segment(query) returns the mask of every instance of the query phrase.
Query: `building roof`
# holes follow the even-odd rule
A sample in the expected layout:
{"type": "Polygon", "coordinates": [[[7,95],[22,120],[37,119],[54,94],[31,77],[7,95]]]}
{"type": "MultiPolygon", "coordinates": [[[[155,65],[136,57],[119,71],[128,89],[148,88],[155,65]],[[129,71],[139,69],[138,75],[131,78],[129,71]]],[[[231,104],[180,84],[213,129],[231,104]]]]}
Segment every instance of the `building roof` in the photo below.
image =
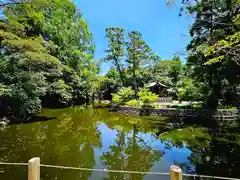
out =
{"type": "Polygon", "coordinates": [[[156,85],[159,85],[164,87],[168,87],[168,86],[162,83],[155,81],[157,82],[153,82],[145,86],[147,88],[152,87],[156,85]]]}

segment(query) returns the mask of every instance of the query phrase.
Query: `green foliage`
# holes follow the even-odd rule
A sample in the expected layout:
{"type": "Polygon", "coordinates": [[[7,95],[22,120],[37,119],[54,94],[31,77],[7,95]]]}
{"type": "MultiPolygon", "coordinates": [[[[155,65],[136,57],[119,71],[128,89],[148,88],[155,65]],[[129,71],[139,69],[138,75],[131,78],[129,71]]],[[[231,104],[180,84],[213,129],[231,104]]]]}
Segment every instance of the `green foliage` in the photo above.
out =
{"type": "Polygon", "coordinates": [[[41,102],[39,98],[40,97],[45,95],[46,91],[46,83],[45,78],[42,74],[38,73],[31,73],[31,74],[24,72],[20,72],[15,74],[16,76],[16,83],[9,84],[10,92],[8,95],[9,99],[9,103],[12,109],[13,116],[26,120],[39,113],[41,109],[41,102]]]}
{"type": "Polygon", "coordinates": [[[143,106],[143,102],[135,99],[133,100],[131,100],[126,103],[127,106],[136,107],[142,107],[143,106]]]}
{"type": "Polygon", "coordinates": [[[237,107],[236,106],[224,105],[220,105],[219,104],[218,109],[226,109],[237,110],[237,107]]]}
{"type": "Polygon", "coordinates": [[[123,104],[122,100],[120,96],[116,94],[112,94],[112,102],[115,104],[123,104]]]}
{"type": "Polygon", "coordinates": [[[151,92],[147,89],[145,88],[141,88],[138,93],[138,94],[140,101],[141,101],[145,104],[147,104],[157,102],[158,98],[159,97],[155,94],[151,92]]]}
{"type": "Polygon", "coordinates": [[[20,112],[18,116],[19,118],[19,116],[26,121],[27,120],[33,116],[36,116],[34,115],[39,114],[42,106],[41,105],[41,101],[40,99],[36,97],[37,98],[29,99],[23,103],[23,104],[20,109],[20,112]]]}
{"type": "Polygon", "coordinates": [[[106,82],[111,85],[114,86],[119,87],[117,86],[121,86],[120,80],[121,82],[119,74],[117,70],[111,68],[105,76],[106,78],[106,82]]]}
{"type": "Polygon", "coordinates": [[[106,100],[97,100],[99,101],[94,101],[94,104],[93,104],[95,108],[105,108],[110,106],[111,102],[112,101],[106,100]]]}
{"type": "Polygon", "coordinates": [[[139,84],[144,83],[145,79],[144,73],[148,72],[143,70],[143,67],[149,66],[155,61],[160,58],[158,56],[154,55],[152,51],[143,38],[142,34],[137,31],[130,31],[127,37],[125,37],[125,30],[121,28],[111,27],[106,29],[106,37],[108,40],[108,47],[106,51],[107,55],[105,56],[104,60],[110,62],[114,65],[117,70],[118,74],[114,73],[120,80],[116,81],[119,86],[133,86],[135,93],[135,98],[137,98],[139,84]]]}
{"type": "Polygon", "coordinates": [[[202,100],[203,96],[201,92],[199,87],[198,87],[194,84],[193,80],[192,80],[189,78],[185,77],[183,80],[183,82],[180,88],[178,88],[179,98],[180,100],[191,101],[202,100]]]}
{"type": "Polygon", "coordinates": [[[135,98],[137,98],[138,89],[137,82],[137,71],[139,71],[140,67],[147,65],[145,64],[150,64],[154,59],[155,58],[152,53],[152,51],[146,42],[145,42],[141,33],[137,31],[132,31],[127,35],[129,36],[129,40],[126,44],[127,48],[127,62],[131,71],[131,74],[133,81],[132,81],[135,93],[135,98]]]}
{"type": "Polygon", "coordinates": [[[11,90],[8,86],[1,84],[0,85],[0,96],[8,96],[11,90]]]}
{"type": "Polygon", "coordinates": [[[176,55],[173,59],[171,65],[170,63],[170,68],[169,75],[171,79],[171,81],[174,87],[175,86],[176,88],[178,81],[180,81],[183,70],[183,66],[181,61],[179,57],[177,56],[176,55]]]}
{"type": "Polygon", "coordinates": [[[211,65],[215,63],[221,62],[230,58],[234,61],[239,65],[240,63],[239,61],[240,57],[239,52],[240,44],[239,46],[240,40],[240,31],[232,35],[228,36],[224,39],[220,40],[213,45],[210,46],[206,44],[200,46],[200,50],[204,55],[206,57],[210,59],[204,64],[207,65],[211,65]]]}
{"type": "Polygon", "coordinates": [[[187,48],[189,56],[188,55],[187,61],[188,69],[191,70],[190,74],[192,79],[198,84],[204,85],[200,88],[205,92],[206,101],[209,108],[216,108],[218,104],[218,100],[222,98],[220,92],[226,89],[236,89],[240,82],[238,75],[240,70],[239,61],[239,9],[240,1],[230,1],[226,0],[218,1],[218,3],[214,0],[205,1],[201,0],[196,3],[190,4],[187,8],[188,12],[192,14],[196,17],[190,31],[192,39],[187,48]]]}
{"type": "Polygon", "coordinates": [[[156,81],[169,85],[171,84],[171,77],[169,76],[170,72],[170,68],[172,63],[172,60],[158,60],[160,61],[156,61],[154,65],[149,69],[149,77],[153,82],[156,81]]]}
{"type": "Polygon", "coordinates": [[[117,93],[113,93],[112,96],[112,102],[116,104],[121,104],[121,105],[131,100],[132,98],[133,100],[134,91],[130,88],[121,88],[117,93]]]}
{"type": "Polygon", "coordinates": [[[83,19],[81,14],[74,4],[67,0],[61,0],[57,1],[47,0],[41,1],[37,0],[33,0],[28,2],[22,1],[18,4],[6,6],[3,9],[5,19],[0,19],[0,31],[1,55],[0,70],[1,96],[6,96],[8,99],[8,105],[13,118],[27,120],[41,111],[41,105],[48,106],[54,106],[89,103],[92,95],[98,87],[98,83],[96,74],[99,72],[99,65],[93,58],[94,45],[92,41],[92,36],[88,29],[87,23],[83,19]]]}
{"type": "Polygon", "coordinates": [[[105,51],[108,53],[104,58],[105,61],[112,62],[117,69],[118,73],[119,73],[122,84],[123,86],[125,82],[123,72],[123,59],[125,51],[125,44],[124,33],[124,29],[120,28],[109,27],[111,28],[106,28],[106,37],[108,40],[108,49],[105,51]]]}
{"type": "Polygon", "coordinates": [[[72,98],[71,89],[71,87],[66,84],[65,83],[63,80],[57,80],[59,81],[55,81],[51,84],[50,85],[48,90],[48,94],[51,96],[58,96],[60,104],[61,103],[68,104],[72,98]]]}
{"type": "Polygon", "coordinates": [[[200,128],[186,127],[188,128],[179,129],[175,129],[169,132],[162,133],[159,137],[159,139],[170,142],[176,146],[182,148],[184,145],[184,143],[191,144],[196,144],[196,143],[202,147],[208,147],[209,145],[207,141],[204,141],[201,139],[208,140],[211,138],[206,128],[200,128]]]}

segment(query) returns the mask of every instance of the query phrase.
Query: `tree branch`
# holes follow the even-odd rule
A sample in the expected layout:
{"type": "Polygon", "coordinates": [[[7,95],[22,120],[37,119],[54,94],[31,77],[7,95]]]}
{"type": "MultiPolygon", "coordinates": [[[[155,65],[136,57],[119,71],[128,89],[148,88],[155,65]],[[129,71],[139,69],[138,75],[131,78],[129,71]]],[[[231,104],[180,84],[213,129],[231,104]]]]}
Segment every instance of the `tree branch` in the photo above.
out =
{"type": "Polygon", "coordinates": [[[0,8],[8,6],[13,5],[21,4],[22,2],[21,1],[17,1],[7,2],[0,1],[0,8]]]}

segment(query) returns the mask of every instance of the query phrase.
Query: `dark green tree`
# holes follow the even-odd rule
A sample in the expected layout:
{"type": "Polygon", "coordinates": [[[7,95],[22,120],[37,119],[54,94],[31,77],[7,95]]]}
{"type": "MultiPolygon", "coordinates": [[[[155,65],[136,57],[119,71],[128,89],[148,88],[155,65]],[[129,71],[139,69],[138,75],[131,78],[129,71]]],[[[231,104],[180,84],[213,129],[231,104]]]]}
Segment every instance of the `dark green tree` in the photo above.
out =
{"type": "Polygon", "coordinates": [[[113,64],[117,69],[121,79],[122,85],[126,84],[125,83],[124,81],[123,66],[123,61],[125,57],[125,48],[124,29],[120,28],[110,27],[111,28],[106,28],[106,37],[108,40],[108,49],[104,51],[108,53],[105,57],[105,61],[112,62],[113,64]]]}
{"type": "Polygon", "coordinates": [[[140,32],[136,31],[132,31],[127,35],[129,36],[129,40],[126,44],[127,48],[127,57],[126,62],[127,62],[130,69],[131,69],[132,81],[133,88],[135,92],[135,98],[137,98],[138,86],[136,79],[137,81],[137,71],[139,71],[141,67],[148,65],[152,61],[154,60],[154,55],[153,57],[152,51],[143,38],[142,34],[140,32]]]}
{"type": "Polygon", "coordinates": [[[96,81],[97,77],[96,75],[99,71],[99,65],[93,58],[94,43],[92,41],[92,36],[88,29],[87,25],[78,9],[76,8],[75,4],[67,0],[61,0],[57,1],[49,0],[40,1],[36,0],[26,1],[22,0],[20,1],[6,1],[3,6],[3,15],[0,21],[0,40],[1,46],[0,81],[2,89],[2,98],[13,116],[26,120],[37,114],[41,110],[41,106],[47,106],[79,104],[89,103],[93,94],[97,87],[96,81]]]}
{"type": "Polygon", "coordinates": [[[213,47],[210,52],[211,53],[206,52],[204,53],[208,46],[212,46],[219,42],[220,40],[232,35],[239,31],[239,26],[233,23],[239,13],[238,9],[239,7],[239,1],[221,1],[221,3],[215,0],[210,0],[206,1],[200,1],[188,7],[188,11],[194,15],[195,21],[191,28],[190,33],[193,38],[187,48],[189,52],[189,56],[187,62],[189,68],[193,70],[192,77],[196,81],[198,81],[208,85],[211,89],[209,93],[206,94],[207,100],[207,104],[209,108],[216,108],[218,104],[218,100],[221,98],[221,94],[222,90],[235,89],[237,84],[239,84],[239,79],[237,75],[239,71],[239,67],[233,59],[232,55],[229,52],[229,55],[223,57],[223,55],[216,52],[215,54],[213,47]],[[224,64],[219,62],[223,60],[224,64]]]}

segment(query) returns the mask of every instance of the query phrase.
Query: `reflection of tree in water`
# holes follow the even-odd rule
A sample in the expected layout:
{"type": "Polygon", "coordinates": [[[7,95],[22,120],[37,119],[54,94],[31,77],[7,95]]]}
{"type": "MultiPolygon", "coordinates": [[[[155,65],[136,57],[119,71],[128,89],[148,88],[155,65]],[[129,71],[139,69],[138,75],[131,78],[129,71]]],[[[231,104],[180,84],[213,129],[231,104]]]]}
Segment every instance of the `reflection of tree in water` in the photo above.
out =
{"type": "MultiPolygon", "coordinates": [[[[96,121],[92,117],[93,114],[91,110],[92,109],[86,110],[82,114],[82,110],[75,107],[70,109],[69,112],[63,114],[63,116],[58,116],[58,119],[61,119],[63,117],[64,120],[62,120],[63,124],[60,123],[58,129],[64,129],[65,133],[60,132],[60,134],[56,131],[55,137],[62,137],[59,139],[65,139],[68,147],[69,147],[67,151],[63,152],[63,156],[67,153],[66,159],[62,160],[63,163],[69,162],[69,165],[76,167],[94,168],[96,163],[94,156],[94,148],[101,148],[100,134],[101,135],[96,126],[96,121]],[[66,119],[70,120],[67,123],[66,119]]],[[[90,171],[65,171],[58,176],[60,177],[64,174],[65,179],[87,179],[93,173],[90,171]]]]}
{"type": "Polygon", "coordinates": [[[239,169],[240,165],[240,159],[239,155],[240,149],[240,136],[238,128],[217,128],[213,129],[207,128],[199,128],[189,127],[181,130],[174,130],[170,132],[164,134],[160,137],[170,148],[175,146],[176,147],[182,148],[185,143],[187,148],[191,150],[191,153],[188,158],[188,159],[193,167],[194,165],[194,169],[187,164],[184,164],[180,162],[175,162],[183,168],[185,172],[195,173],[199,174],[220,176],[231,177],[240,177],[240,173],[239,169]]]}
{"type": "MultiPolygon", "coordinates": [[[[94,148],[101,148],[100,133],[97,128],[96,123],[91,117],[93,113],[86,111],[83,114],[80,109],[75,107],[62,110],[58,110],[46,112],[44,115],[57,117],[58,119],[39,123],[34,123],[23,125],[14,125],[9,127],[8,131],[2,133],[1,136],[0,141],[3,145],[0,151],[1,157],[5,157],[2,161],[17,162],[27,162],[32,157],[39,156],[41,159],[41,163],[47,164],[80,167],[94,168],[96,163],[94,156],[94,148]]],[[[88,172],[55,169],[51,168],[41,168],[41,176],[44,180],[57,179],[61,180],[70,179],[78,180],[87,179],[93,172],[87,171],[88,172]]],[[[18,171],[18,178],[21,180],[21,175],[26,173],[23,171],[18,171]]],[[[10,179],[10,175],[6,173],[6,179],[10,179]]],[[[24,175],[22,179],[27,179],[24,175]]]]}
{"type": "MultiPolygon", "coordinates": [[[[163,153],[152,149],[146,139],[140,137],[140,132],[151,132],[155,141],[158,134],[162,134],[158,137],[165,143],[167,148],[177,147],[181,148],[185,147],[189,148],[192,152],[188,157],[190,164],[178,162],[185,172],[190,172],[202,174],[226,176],[240,177],[240,171],[236,168],[240,166],[240,160],[238,155],[240,151],[240,135],[237,128],[225,129],[221,128],[212,130],[207,128],[197,127],[185,127],[176,123],[172,123],[167,125],[164,119],[157,120],[147,117],[136,117],[120,115],[103,110],[99,110],[85,109],[83,113],[80,108],[75,107],[62,110],[44,111],[43,115],[57,118],[56,120],[34,123],[23,125],[12,125],[1,131],[0,142],[0,160],[12,162],[27,162],[31,157],[40,156],[42,163],[47,164],[94,168],[96,163],[95,161],[94,148],[101,149],[101,133],[97,126],[97,121],[102,121],[110,128],[118,132],[114,143],[110,146],[107,152],[103,153],[101,157],[103,165],[107,168],[116,170],[149,171],[152,167],[154,162],[160,161],[163,153]]],[[[45,180],[51,180],[56,178],[60,180],[71,179],[75,180],[88,179],[93,173],[89,171],[86,172],[45,168],[41,168],[41,177],[45,180]]],[[[5,173],[1,174],[1,178],[12,180],[15,176],[20,180],[26,180],[26,172],[21,168],[4,167],[5,173]]],[[[130,174],[108,173],[109,177],[106,179],[143,179],[143,175],[139,174],[130,174]]]]}
{"type": "MultiPolygon", "coordinates": [[[[116,142],[113,146],[112,144],[109,148],[109,151],[102,154],[101,158],[103,165],[112,170],[122,170],[139,171],[148,172],[152,167],[154,162],[158,162],[163,154],[161,152],[153,150],[152,148],[145,144],[143,139],[138,137],[137,134],[137,130],[135,125],[133,125],[133,129],[132,134],[133,135],[129,136],[129,133],[122,131],[118,131],[118,133],[116,137],[116,142]]],[[[143,179],[144,174],[124,174],[108,173],[109,177],[105,179],[114,180],[119,179],[136,179],[138,180],[143,179]]]]}
{"type": "Polygon", "coordinates": [[[215,129],[209,130],[210,139],[208,144],[210,145],[206,148],[196,147],[192,148],[193,152],[189,158],[192,163],[196,166],[196,172],[199,173],[213,175],[232,177],[240,177],[240,173],[239,169],[240,165],[240,159],[239,155],[240,149],[240,135],[233,132],[231,132],[232,128],[228,130],[219,128],[221,129],[215,129]]]}

